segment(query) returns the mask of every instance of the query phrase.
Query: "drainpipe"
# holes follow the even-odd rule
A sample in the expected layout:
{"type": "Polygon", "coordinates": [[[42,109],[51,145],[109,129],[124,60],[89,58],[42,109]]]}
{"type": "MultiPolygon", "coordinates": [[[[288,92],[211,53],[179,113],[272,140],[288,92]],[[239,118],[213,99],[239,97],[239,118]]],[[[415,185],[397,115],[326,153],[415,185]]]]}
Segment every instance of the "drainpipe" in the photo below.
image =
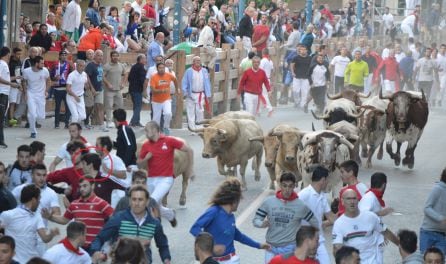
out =
{"type": "MultiPolygon", "coordinates": [[[[361,0],[357,0],[357,23],[355,31],[356,31],[356,35],[358,35],[362,32],[360,32],[362,21],[363,5],[363,1],[361,0]]],[[[363,30],[365,30],[364,28],[363,30]]]]}
{"type": "Polygon", "coordinates": [[[307,0],[306,3],[306,16],[305,18],[306,22],[306,26],[307,26],[312,23],[312,13],[313,1],[311,0],[307,0]]]}
{"type": "Polygon", "coordinates": [[[6,45],[7,39],[8,30],[7,21],[7,0],[2,0],[1,3],[1,8],[0,13],[1,17],[0,22],[0,31],[1,29],[0,36],[0,47],[2,47],[6,45]]]}
{"type": "Polygon", "coordinates": [[[174,45],[176,45],[180,43],[181,37],[181,25],[182,17],[181,13],[182,11],[181,0],[175,0],[174,16],[173,27],[173,41],[174,45]]]}

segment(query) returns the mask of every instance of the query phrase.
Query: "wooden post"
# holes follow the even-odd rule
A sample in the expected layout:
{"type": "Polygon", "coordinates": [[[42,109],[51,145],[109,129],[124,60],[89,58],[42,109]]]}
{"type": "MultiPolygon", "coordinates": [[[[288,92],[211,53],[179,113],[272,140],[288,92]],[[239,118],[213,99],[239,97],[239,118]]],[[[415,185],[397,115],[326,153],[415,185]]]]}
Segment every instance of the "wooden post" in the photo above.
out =
{"type": "MultiPolygon", "coordinates": [[[[239,69],[239,65],[243,55],[245,54],[245,52],[243,48],[243,43],[239,41],[239,42],[235,42],[234,49],[238,51],[238,56],[237,56],[233,59],[233,63],[234,67],[237,71],[238,73],[239,69]]],[[[240,97],[236,96],[235,98],[230,100],[230,110],[232,111],[236,111],[240,110],[240,103],[241,105],[240,97]]],[[[235,94],[238,89],[240,78],[241,77],[239,73],[237,75],[238,77],[234,79],[231,80],[232,83],[231,88],[231,93],[234,93],[234,89],[235,90],[235,94]]]]}
{"type": "Polygon", "coordinates": [[[219,114],[224,113],[228,111],[229,103],[229,85],[230,71],[229,73],[230,65],[230,59],[231,45],[226,43],[222,45],[222,48],[225,58],[220,60],[220,68],[219,70],[225,77],[223,81],[219,81],[219,91],[223,93],[223,100],[222,102],[218,104],[218,112],[219,114]]]}
{"type": "Polygon", "coordinates": [[[270,80],[270,84],[273,89],[272,94],[271,98],[270,96],[271,105],[275,107],[277,106],[277,99],[278,89],[281,82],[281,78],[282,76],[280,66],[281,57],[282,57],[280,46],[280,42],[274,41],[276,42],[273,42],[271,47],[274,49],[274,54],[271,58],[272,61],[274,66],[274,72],[273,76],[271,76],[270,80]]]}
{"type": "Polygon", "coordinates": [[[186,58],[186,56],[185,51],[178,51],[173,57],[176,76],[178,85],[178,89],[180,93],[174,96],[177,96],[176,105],[176,112],[172,123],[172,128],[182,128],[183,114],[183,101],[182,86],[181,82],[185,72],[186,58]]]}

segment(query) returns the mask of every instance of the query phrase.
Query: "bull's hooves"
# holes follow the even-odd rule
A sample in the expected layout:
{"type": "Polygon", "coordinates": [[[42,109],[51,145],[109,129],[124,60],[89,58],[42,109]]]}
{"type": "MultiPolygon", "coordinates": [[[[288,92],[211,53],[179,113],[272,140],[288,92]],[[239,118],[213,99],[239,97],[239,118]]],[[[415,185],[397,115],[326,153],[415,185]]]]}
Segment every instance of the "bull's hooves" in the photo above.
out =
{"type": "Polygon", "coordinates": [[[185,206],[186,202],[186,200],[180,200],[179,203],[180,206],[185,206]]]}
{"type": "Polygon", "coordinates": [[[261,176],[259,175],[258,177],[256,174],[255,179],[255,181],[260,181],[261,176]]]}
{"type": "Polygon", "coordinates": [[[367,152],[361,152],[361,157],[363,158],[367,158],[368,156],[367,152]]]}
{"type": "Polygon", "coordinates": [[[364,167],[368,169],[370,169],[372,166],[372,164],[368,162],[367,162],[364,167]]]}
{"type": "Polygon", "coordinates": [[[414,163],[410,163],[408,166],[409,169],[413,169],[414,167],[414,163]]]}

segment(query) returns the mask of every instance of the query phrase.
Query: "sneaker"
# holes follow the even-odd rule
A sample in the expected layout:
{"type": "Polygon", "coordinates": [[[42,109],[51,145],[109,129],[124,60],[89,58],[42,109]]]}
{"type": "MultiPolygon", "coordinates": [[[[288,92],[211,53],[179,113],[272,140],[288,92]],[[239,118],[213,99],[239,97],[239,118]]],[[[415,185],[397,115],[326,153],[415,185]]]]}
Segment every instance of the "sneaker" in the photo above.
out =
{"type": "Polygon", "coordinates": [[[272,116],[274,112],[274,110],[270,110],[272,111],[269,111],[267,116],[269,117],[273,117],[272,116]]]}
{"type": "Polygon", "coordinates": [[[173,210],[174,214],[174,218],[170,221],[169,221],[172,227],[175,228],[177,225],[176,214],[175,210],[173,210]]]}
{"type": "Polygon", "coordinates": [[[114,128],[114,123],[112,122],[106,122],[106,128],[114,128]]]}
{"type": "Polygon", "coordinates": [[[55,125],[55,129],[59,129],[60,128],[59,125],[55,125]]]}
{"type": "Polygon", "coordinates": [[[10,119],[8,122],[8,123],[10,127],[14,127],[17,126],[18,121],[15,119],[10,119]]]}
{"type": "Polygon", "coordinates": [[[69,124],[65,124],[64,129],[68,129],[69,128],[69,124]]]}
{"type": "Polygon", "coordinates": [[[89,130],[93,128],[91,125],[86,124],[85,126],[84,124],[84,128],[89,130]]]}
{"type": "Polygon", "coordinates": [[[32,138],[36,138],[36,133],[31,133],[30,137],[32,138]]]}
{"type": "Polygon", "coordinates": [[[309,105],[305,104],[303,109],[304,113],[308,113],[308,106],[309,105]]]}
{"type": "Polygon", "coordinates": [[[25,128],[29,128],[29,123],[28,121],[25,125],[25,128]]]}
{"type": "Polygon", "coordinates": [[[163,132],[165,135],[170,135],[170,130],[166,128],[165,129],[164,127],[163,132]]]}
{"type": "Polygon", "coordinates": [[[0,142],[0,148],[3,149],[7,148],[8,147],[4,142],[0,142]]]}
{"type": "Polygon", "coordinates": [[[101,128],[101,131],[104,132],[109,132],[109,129],[108,128],[104,126],[104,127],[101,128]]]}

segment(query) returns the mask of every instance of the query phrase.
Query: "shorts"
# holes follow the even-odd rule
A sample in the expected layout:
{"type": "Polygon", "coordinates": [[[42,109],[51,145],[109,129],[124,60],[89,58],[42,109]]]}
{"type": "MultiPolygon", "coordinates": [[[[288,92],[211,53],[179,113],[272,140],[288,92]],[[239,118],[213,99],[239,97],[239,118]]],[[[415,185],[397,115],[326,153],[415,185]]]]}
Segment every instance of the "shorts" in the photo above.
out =
{"type": "Polygon", "coordinates": [[[94,103],[97,104],[104,104],[104,91],[99,91],[101,92],[97,92],[97,93],[94,97],[94,103]]]}
{"type": "Polygon", "coordinates": [[[21,97],[22,93],[19,89],[10,87],[12,88],[10,88],[9,98],[9,102],[12,103],[19,104],[21,101],[21,97]]]}

